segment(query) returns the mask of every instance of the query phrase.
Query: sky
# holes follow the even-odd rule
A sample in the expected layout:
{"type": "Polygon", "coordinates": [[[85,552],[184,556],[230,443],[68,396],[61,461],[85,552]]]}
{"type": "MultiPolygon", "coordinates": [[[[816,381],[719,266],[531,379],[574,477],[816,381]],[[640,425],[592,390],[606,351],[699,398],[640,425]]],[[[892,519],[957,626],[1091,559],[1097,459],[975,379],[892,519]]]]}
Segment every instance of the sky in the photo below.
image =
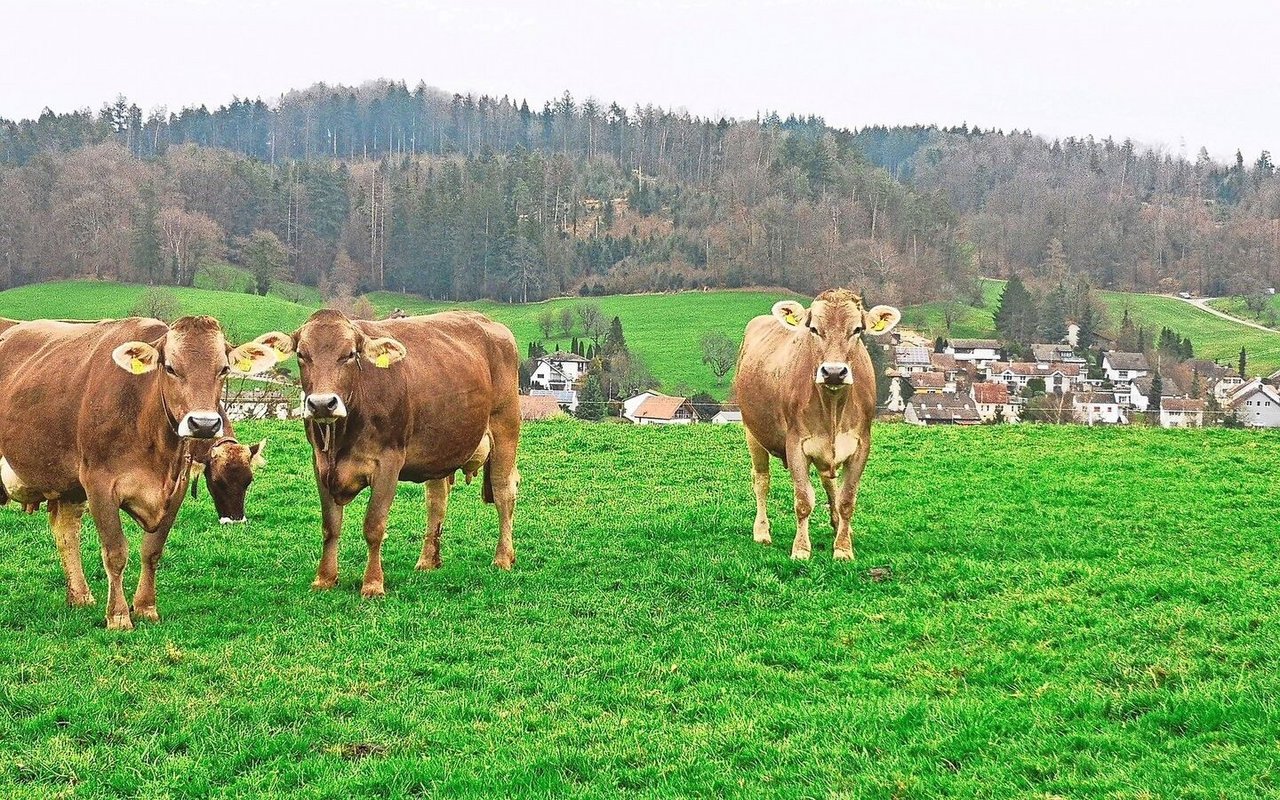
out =
{"type": "Polygon", "coordinates": [[[16,119],[86,107],[97,109],[121,93],[148,112],[159,106],[221,105],[235,96],[261,97],[270,103],[284,91],[321,82],[353,85],[379,78],[425,83],[446,91],[526,98],[534,108],[568,90],[576,97],[686,109],[694,115],[751,118],[769,111],[820,115],[837,127],[923,123],[1029,130],[1047,136],[1125,137],[1193,158],[1203,144],[1217,160],[1231,159],[1239,148],[1251,162],[1262,149],[1280,150],[1280,3],[1251,0],[625,0],[435,2],[428,0],[133,0],[50,0],[6,8],[0,39],[0,117],[16,119]]]}

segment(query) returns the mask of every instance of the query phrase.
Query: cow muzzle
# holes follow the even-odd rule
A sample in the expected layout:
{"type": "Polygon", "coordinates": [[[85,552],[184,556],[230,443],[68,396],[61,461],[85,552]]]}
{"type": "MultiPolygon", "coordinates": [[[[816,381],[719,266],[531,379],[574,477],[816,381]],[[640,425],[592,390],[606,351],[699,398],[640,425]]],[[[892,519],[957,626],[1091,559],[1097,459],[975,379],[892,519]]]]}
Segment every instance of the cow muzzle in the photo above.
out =
{"type": "Polygon", "coordinates": [[[241,517],[237,519],[234,519],[230,517],[220,517],[220,525],[243,524],[247,522],[246,517],[241,517]]]}
{"type": "Polygon", "coordinates": [[[319,423],[331,422],[347,417],[347,410],[343,401],[337,394],[330,393],[308,394],[304,403],[304,415],[319,423]]]}
{"type": "Polygon", "coordinates": [[[221,415],[215,412],[196,411],[189,413],[183,417],[178,427],[178,435],[186,438],[205,439],[211,439],[221,435],[223,426],[221,415]]]}
{"type": "Polygon", "coordinates": [[[824,362],[818,367],[815,377],[815,382],[830,389],[837,389],[843,386],[852,384],[852,375],[849,365],[844,362],[824,362]]]}

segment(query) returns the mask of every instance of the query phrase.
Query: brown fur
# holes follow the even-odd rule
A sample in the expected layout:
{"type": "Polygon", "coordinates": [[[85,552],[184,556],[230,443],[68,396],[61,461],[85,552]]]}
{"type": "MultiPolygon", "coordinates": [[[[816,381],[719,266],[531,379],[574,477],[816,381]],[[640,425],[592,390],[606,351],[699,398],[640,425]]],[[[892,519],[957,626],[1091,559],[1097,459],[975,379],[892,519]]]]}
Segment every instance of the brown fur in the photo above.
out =
{"type": "MultiPolygon", "coordinates": [[[[380,554],[388,512],[398,481],[428,482],[438,495],[460,468],[473,475],[483,459],[485,499],[498,505],[500,536],[494,564],[507,569],[514,563],[512,525],[517,477],[515,458],[520,425],[516,344],[509,330],[478,313],[462,311],[381,321],[352,321],[334,310],[317,311],[294,335],[268,334],[258,340],[288,341],[298,354],[304,392],[309,396],[332,393],[342,398],[348,416],[327,425],[311,420],[307,422],[323,516],[324,550],[313,587],[328,588],[337,583],[337,546],[344,506],[367,486],[372,493],[363,527],[370,555],[361,590],[366,597],[384,593],[380,554]],[[404,345],[404,358],[386,368],[378,367],[364,349],[385,336],[404,345]],[[486,456],[483,451],[487,436],[492,439],[486,456]]],[[[443,516],[444,499],[436,503],[443,516]]],[[[438,562],[438,548],[429,561],[438,562]]]]}
{"type": "MultiPolygon", "coordinates": [[[[861,297],[843,288],[821,293],[807,310],[795,304],[796,328],[790,328],[773,315],[760,316],[748,323],[733,386],[741,408],[752,463],[757,506],[754,537],[763,544],[771,541],[764,499],[768,492],[770,456],[781,459],[792,475],[798,529],[791,553],[795,558],[807,558],[811,550],[807,522],[814,505],[814,492],[809,474],[810,464],[817,468],[828,494],[835,539],[833,551],[836,558],[852,558],[851,523],[858,485],[869,453],[871,424],[875,411],[875,378],[870,358],[862,338],[876,321],[864,308],[861,297]],[[817,382],[820,364],[847,364],[851,378],[847,384],[827,386],[817,382]],[[838,490],[835,484],[837,469],[844,473],[838,490]]],[[[896,322],[896,310],[888,309],[896,322]]]]}

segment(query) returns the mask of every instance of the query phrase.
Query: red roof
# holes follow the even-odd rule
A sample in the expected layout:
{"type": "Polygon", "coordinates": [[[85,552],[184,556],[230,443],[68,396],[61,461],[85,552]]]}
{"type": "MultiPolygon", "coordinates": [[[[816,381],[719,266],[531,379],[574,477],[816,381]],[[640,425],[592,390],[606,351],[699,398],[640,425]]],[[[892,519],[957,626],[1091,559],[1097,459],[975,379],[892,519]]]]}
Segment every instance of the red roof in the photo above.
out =
{"type": "Polygon", "coordinates": [[[634,411],[634,416],[638,419],[653,419],[670,420],[676,418],[676,414],[680,407],[688,402],[687,398],[658,395],[647,399],[634,411]]]}
{"type": "Polygon", "coordinates": [[[527,421],[548,419],[563,413],[555,398],[551,396],[533,396],[521,395],[519,398],[521,415],[521,419],[527,421]]]}
{"type": "Polygon", "coordinates": [[[1178,412],[1201,412],[1205,410],[1207,405],[1206,401],[1202,399],[1178,398],[1165,398],[1161,400],[1161,409],[1164,410],[1178,412]]]}
{"type": "Polygon", "coordinates": [[[1006,404],[1010,401],[1007,387],[1004,383],[996,382],[979,382],[972,385],[975,402],[982,404],[1006,404]]]}
{"type": "Polygon", "coordinates": [[[908,381],[914,388],[921,389],[927,388],[934,389],[944,389],[946,385],[945,375],[939,372],[926,371],[913,374],[908,377],[908,381]]]}

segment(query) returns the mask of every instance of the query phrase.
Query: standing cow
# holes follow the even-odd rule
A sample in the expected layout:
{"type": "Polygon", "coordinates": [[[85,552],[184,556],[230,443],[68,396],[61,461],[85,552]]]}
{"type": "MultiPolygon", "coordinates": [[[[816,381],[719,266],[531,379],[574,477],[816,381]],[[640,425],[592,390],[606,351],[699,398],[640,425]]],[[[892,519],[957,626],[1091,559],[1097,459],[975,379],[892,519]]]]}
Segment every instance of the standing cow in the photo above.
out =
{"type": "Polygon", "coordinates": [[[217,439],[224,429],[218,401],[228,373],[253,374],[273,367],[277,356],[268,348],[252,342],[232,350],[215,318],[183,317],[170,326],[157,320],[136,318],[90,324],[38,320],[9,327],[0,339],[0,503],[12,498],[30,507],[48,502],[51,526],[67,578],[67,602],[76,607],[96,602],[85,580],[80,551],[80,526],[86,503],[97,527],[108,584],[107,628],[129,630],[134,626],[123,592],[123,572],[129,552],[119,513],[128,513],[144,530],[141,573],[133,604],[136,615],[156,621],[155,570],[189,481],[191,441],[217,439]]]}
{"type": "Polygon", "coordinates": [[[304,395],[304,412],[322,510],[324,545],[313,588],[326,590],[337,584],[339,539],[345,506],[367,486],[372,491],[363,526],[369,557],[360,592],[367,598],[385,594],[381,555],[388,514],[399,481],[427,482],[428,522],[418,569],[439,567],[439,539],[449,484],[459,468],[470,477],[483,467],[483,499],[496,505],[499,519],[499,537],[494,565],[509,570],[515,561],[512,530],[518,476],[515,461],[520,425],[518,394],[518,354],[510,330],[476,312],[458,311],[380,321],[352,321],[335,310],[320,310],[292,335],[275,332],[260,336],[256,341],[298,356],[304,395]]]}
{"type": "Polygon", "coordinates": [[[816,496],[808,473],[811,464],[816,467],[828,497],[835,538],[833,552],[835,560],[853,559],[851,524],[859,484],[869,453],[871,423],[876,411],[876,384],[872,363],[863,340],[864,335],[888,333],[901,318],[898,309],[881,305],[866,311],[860,296],[839,288],[820,294],[807,309],[793,300],[775,303],[771,315],[757,317],[748,323],[734,382],[752,462],[753,484],[757,508],[753,534],[756,542],[771,543],[766,504],[770,481],[769,456],[781,459],[792,476],[797,529],[791,554],[796,559],[810,558],[809,518],[816,496]],[[837,493],[836,474],[841,467],[844,475],[837,493]]]}

